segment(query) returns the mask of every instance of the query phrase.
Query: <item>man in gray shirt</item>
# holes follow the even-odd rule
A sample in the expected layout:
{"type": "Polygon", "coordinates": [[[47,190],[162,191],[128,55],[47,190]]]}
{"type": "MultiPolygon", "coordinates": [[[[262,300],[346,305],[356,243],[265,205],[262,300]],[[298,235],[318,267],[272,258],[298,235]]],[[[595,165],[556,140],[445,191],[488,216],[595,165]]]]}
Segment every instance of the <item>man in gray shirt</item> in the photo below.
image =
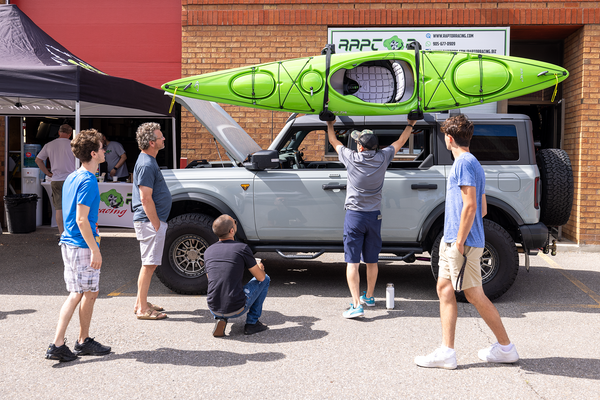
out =
{"type": "Polygon", "coordinates": [[[382,247],[381,232],[381,226],[382,218],[380,210],[383,184],[387,168],[395,155],[409,138],[416,121],[408,120],[408,124],[399,138],[389,146],[379,151],[378,139],[371,130],[353,131],[350,137],[357,142],[358,153],[353,151],[344,146],[336,137],[334,129],[334,121],[328,121],[328,138],[330,143],[335,149],[339,156],[339,160],[347,167],[347,191],[345,203],[346,214],[344,224],[344,234],[343,238],[345,258],[347,265],[347,280],[353,301],[349,309],[342,314],[346,318],[356,318],[364,315],[363,304],[374,307],[375,303],[373,295],[378,273],[378,257],[382,247]],[[359,267],[361,259],[367,265],[367,290],[359,297],[360,282],[359,267]]]}

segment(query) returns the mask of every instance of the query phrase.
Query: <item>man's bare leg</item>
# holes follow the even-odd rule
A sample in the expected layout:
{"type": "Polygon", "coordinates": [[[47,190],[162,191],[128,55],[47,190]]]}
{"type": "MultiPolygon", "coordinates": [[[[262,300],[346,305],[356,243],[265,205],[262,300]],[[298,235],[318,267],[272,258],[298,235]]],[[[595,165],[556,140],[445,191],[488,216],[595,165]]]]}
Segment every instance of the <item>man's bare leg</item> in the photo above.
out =
{"type": "Polygon", "coordinates": [[[378,275],[378,263],[368,263],[366,264],[367,270],[367,290],[366,297],[368,298],[373,297],[377,279],[378,275]]]}
{"type": "Polygon", "coordinates": [[[90,291],[83,293],[83,298],[82,298],[79,310],[80,328],[78,341],[81,345],[89,336],[89,330],[94,307],[96,299],[98,296],[98,292],[93,292],[90,291]]]}
{"type": "Polygon", "coordinates": [[[81,300],[83,294],[77,293],[70,293],[68,297],[61,308],[57,327],[54,340],[54,346],[59,347],[63,345],[66,332],[68,325],[77,306],[81,300]]]}
{"type": "Polygon", "coordinates": [[[457,316],[457,304],[454,290],[451,281],[448,279],[442,278],[438,278],[437,289],[438,296],[440,300],[440,316],[442,328],[442,344],[449,348],[454,349],[455,335],[457,316]]]}
{"type": "Polygon", "coordinates": [[[355,308],[359,306],[360,302],[359,298],[360,298],[359,292],[360,284],[359,263],[347,263],[347,280],[350,291],[352,296],[353,302],[353,307],[355,308]]]}
{"type": "Polygon", "coordinates": [[[147,298],[152,276],[157,266],[158,265],[143,265],[140,271],[138,279],[138,289],[135,308],[138,315],[142,315],[146,313],[149,309],[147,304],[148,302],[147,298]]]}
{"type": "Polygon", "coordinates": [[[509,345],[510,341],[499,314],[495,306],[491,302],[485,294],[481,286],[470,288],[464,291],[466,299],[473,305],[474,305],[482,318],[495,335],[498,342],[502,345],[509,345]]]}
{"type": "Polygon", "coordinates": [[[59,233],[61,236],[64,230],[63,217],[63,215],[62,210],[56,210],[55,215],[57,225],[59,232],[59,233]]]}

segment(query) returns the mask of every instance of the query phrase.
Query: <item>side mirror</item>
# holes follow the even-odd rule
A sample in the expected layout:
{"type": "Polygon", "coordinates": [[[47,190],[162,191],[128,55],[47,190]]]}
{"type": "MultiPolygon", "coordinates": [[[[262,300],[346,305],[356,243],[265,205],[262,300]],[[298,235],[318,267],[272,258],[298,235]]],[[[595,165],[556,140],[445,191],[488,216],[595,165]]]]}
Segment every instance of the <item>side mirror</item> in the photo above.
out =
{"type": "Polygon", "coordinates": [[[246,169],[253,171],[258,171],[271,168],[278,168],[280,164],[279,163],[279,156],[277,150],[261,150],[256,152],[249,156],[249,161],[243,164],[246,169]]]}

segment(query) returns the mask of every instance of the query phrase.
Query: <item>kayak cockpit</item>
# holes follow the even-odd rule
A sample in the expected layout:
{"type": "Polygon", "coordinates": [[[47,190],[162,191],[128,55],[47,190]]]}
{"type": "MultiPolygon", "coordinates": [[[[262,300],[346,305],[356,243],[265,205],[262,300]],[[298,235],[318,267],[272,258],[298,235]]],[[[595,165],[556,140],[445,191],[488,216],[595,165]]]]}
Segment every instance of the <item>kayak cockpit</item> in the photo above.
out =
{"type": "Polygon", "coordinates": [[[381,60],[379,61],[371,61],[363,63],[351,69],[341,69],[335,72],[330,78],[331,87],[340,94],[344,96],[354,96],[365,102],[385,104],[388,103],[401,103],[407,101],[412,97],[414,90],[414,80],[412,69],[409,64],[404,61],[398,60],[381,60]]]}

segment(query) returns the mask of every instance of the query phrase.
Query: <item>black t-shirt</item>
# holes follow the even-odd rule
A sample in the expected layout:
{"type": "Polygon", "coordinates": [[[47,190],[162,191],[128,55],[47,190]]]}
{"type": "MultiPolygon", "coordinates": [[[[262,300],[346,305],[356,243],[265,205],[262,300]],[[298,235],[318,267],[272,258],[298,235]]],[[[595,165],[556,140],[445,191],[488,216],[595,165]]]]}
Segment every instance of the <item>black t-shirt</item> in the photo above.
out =
{"type": "Polygon", "coordinates": [[[207,303],[211,311],[218,314],[227,314],[236,311],[245,306],[246,299],[242,283],[244,271],[253,267],[257,264],[249,245],[231,240],[216,242],[207,249],[204,254],[205,263],[208,280],[207,303]]]}

